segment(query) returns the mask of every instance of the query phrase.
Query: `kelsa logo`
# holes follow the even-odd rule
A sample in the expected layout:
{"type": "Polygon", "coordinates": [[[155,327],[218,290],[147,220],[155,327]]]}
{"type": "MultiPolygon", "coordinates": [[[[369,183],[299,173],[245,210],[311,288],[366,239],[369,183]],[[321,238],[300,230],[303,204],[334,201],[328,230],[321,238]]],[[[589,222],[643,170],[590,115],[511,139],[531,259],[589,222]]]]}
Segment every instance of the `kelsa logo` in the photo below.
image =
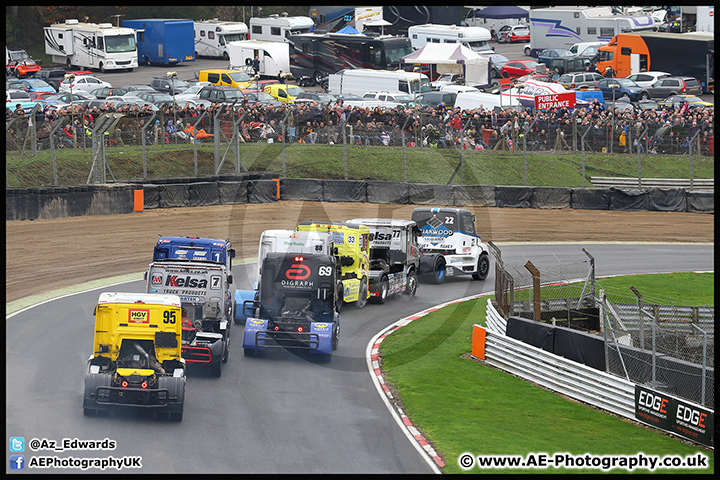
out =
{"type": "Polygon", "coordinates": [[[164,286],[173,287],[200,288],[207,288],[208,283],[206,279],[200,279],[200,280],[186,276],[185,278],[181,278],[177,275],[169,275],[164,286]]]}
{"type": "Polygon", "coordinates": [[[310,276],[311,272],[309,267],[305,265],[299,264],[294,264],[286,270],[286,278],[292,280],[305,280],[310,276]]]}
{"type": "Polygon", "coordinates": [[[129,313],[128,323],[149,323],[149,309],[128,309],[128,315],[129,313]]]}

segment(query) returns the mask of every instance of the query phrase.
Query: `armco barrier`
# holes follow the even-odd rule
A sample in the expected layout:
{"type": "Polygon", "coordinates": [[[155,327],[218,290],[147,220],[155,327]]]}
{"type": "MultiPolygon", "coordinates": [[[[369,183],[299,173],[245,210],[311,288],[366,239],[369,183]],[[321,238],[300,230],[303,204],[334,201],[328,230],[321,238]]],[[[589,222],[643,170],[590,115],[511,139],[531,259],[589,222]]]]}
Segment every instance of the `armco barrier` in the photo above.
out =
{"type": "Polygon", "coordinates": [[[166,182],[112,184],[38,188],[6,188],[6,220],[26,220],[86,215],[132,213],[134,209],[135,190],[143,189],[144,209],[184,207],[249,203],[265,203],[289,200],[460,206],[479,206],[521,208],[567,208],[613,210],[639,210],[714,213],[714,192],[699,192],[676,188],[625,189],[613,187],[609,189],[585,188],[463,185],[440,185],[360,180],[280,179],[266,175],[241,175],[237,176],[212,176],[189,179],[173,179],[166,182]]]}

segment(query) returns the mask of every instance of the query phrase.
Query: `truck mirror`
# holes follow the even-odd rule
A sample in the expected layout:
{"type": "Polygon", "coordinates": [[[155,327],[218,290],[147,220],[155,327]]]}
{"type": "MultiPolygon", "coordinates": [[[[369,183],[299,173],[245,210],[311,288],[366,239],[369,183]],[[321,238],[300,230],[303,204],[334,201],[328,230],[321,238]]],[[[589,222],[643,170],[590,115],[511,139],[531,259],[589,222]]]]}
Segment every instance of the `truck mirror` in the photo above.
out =
{"type": "Polygon", "coordinates": [[[144,274],[143,279],[146,280],[147,280],[147,271],[145,271],[144,274]]]}
{"type": "Polygon", "coordinates": [[[333,255],[336,256],[339,254],[339,251],[337,246],[334,246],[332,250],[333,255]]]}
{"type": "Polygon", "coordinates": [[[235,258],[236,254],[236,253],[234,249],[230,249],[229,251],[228,249],[228,252],[230,256],[230,258],[235,258]]]}
{"type": "Polygon", "coordinates": [[[228,275],[227,279],[228,283],[229,284],[233,284],[233,277],[232,275],[228,275]]]}

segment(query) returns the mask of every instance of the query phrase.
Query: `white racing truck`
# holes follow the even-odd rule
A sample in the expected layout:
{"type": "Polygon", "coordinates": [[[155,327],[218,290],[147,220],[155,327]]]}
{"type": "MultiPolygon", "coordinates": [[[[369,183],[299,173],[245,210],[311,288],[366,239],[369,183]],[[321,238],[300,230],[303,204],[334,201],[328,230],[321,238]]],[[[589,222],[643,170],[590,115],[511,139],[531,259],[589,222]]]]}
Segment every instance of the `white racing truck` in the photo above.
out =
{"type": "Polygon", "coordinates": [[[200,364],[208,367],[213,375],[217,377],[221,376],[222,363],[227,363],[230,345],[230,326],[232,308],[226,304],[232,300],[225,295],[233,276],[228,274],[226,266],[222,263],[206,262],[191,260],[174,259],[151,262],[146,273],[146,293],[174,294],[180,297],[182,308],[182,357],[186,364],[200,364]]]}
{"type": "MultiPolygon", "coordinates": [[[[333,239],[331,233],[320,231],[302,231],[281,229],[262,231],[258,252],[257,275],[252,290],[236,290],[234,296],[236,305],[241,306],[248,300],[256,300],[261,278],[263,261],[268,253],[292,253],[334,255],[333,239]]],[[[241,307],[235,309],[234,319],[237,324],[243,323],[247,318],[241,307]]]]}
{"type": "Polygon", "coordinates": [[[471,274],[474,280],[483,280],[487,277],[490,268],[489,251],[487,246],[481,240],[475,229],[475,217],[468,209],[454,208],[439,208],[421,207],[413,210],[412,217],[420,229],[420,236],[418,240],[423,253],[434,253],[443,255],[446,263],[444,272],[448,277],[460,274],[471,274]]]}

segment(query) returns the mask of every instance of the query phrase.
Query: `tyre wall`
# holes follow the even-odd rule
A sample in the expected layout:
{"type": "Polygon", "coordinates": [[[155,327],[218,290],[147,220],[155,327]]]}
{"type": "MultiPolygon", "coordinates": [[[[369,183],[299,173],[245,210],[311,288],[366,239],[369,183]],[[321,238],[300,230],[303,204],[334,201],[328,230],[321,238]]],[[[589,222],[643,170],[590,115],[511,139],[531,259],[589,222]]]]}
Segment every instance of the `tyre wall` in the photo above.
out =
{"type": "Polygon", "coordinates": [[[173,179],[163,182],[113,184],[34,188],[6,188],[6,220],[29,220],[88,215],[104,215],[128,213],[143,209],[186,207],[251,203],[265,203],[289,200],[460,206],[480,206],[510,208],[572,208],[576,209],[668,211],[677,212],[714,213],[714,192],[690,191],[680,188],[585,188],[414,184],[398,182],[361,180],[282,179],[259,175],[173,179]],[[139,209],[137,198],[139,190],[142,194],[139,209]]]}

